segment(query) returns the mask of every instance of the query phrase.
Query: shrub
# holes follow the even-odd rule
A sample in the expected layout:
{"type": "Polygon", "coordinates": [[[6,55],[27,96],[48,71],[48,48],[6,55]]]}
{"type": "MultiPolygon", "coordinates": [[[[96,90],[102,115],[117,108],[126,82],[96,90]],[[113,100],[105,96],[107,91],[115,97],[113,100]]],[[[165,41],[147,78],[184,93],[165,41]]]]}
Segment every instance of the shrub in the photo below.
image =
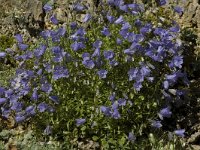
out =
{"type": "MultiPolygon", "coordinates": [[[[74,22],[66,27],[60,27],[56,30],[46,30],[41,33],[41,42],[31,47],[23,42],[21,35],[15,35],[18,46],[18,52],[14,57],[19,63],[15,76],[11,81],[9,89],[1,89],[1,110],[2,116],[6,118],[11,114],[15,117],[16,123],[22,123],[28,121],[32,124],[38,135],[51,135],[58,138],[58,140],[66,140],[70,144],[73,139],[85,142],[89,140],[99,142],[101,147],[105,149],[139,148],[140,142],[147,138],[150,132],[154,132],[154,128],[161,128],[165,118],[169,118],[173,115],[172,110],[173,103],[185,93],[182,88],[188,85],[186,73],[182,71],[183,58],[181,50],[181,42],[179,39],[179,33],[180,29],[177,23],[172,20],[164,20],[163,18],[155,17],[164,11],[162,7],[146,9],[144,5],[140,4],[125,4],[120,1],[107,0],[109,1],[100,5],[105,8],[97,15],[87,14],[83,21],[83,26],[78,25],[74,22]]],[[[83,8],[81,3],[77,3],[73,11],[82,11],[83,8]]],[[[182,137],[184,130],[177,130],[173,133],[182,137]]],[[[46,4],[45,8],[51,11],[51,7],[46,4]]],[[[56,17],[51,18],[52,23],[55,23],[56,17]]]]}

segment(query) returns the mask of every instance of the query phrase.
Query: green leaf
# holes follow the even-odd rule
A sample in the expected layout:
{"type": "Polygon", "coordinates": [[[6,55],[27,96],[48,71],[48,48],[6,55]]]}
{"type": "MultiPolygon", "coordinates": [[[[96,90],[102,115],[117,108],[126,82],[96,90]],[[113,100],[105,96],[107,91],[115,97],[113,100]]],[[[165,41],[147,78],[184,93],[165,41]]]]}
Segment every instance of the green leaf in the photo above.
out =
{"type": "Polygon", "coordinates": [[[118,141],[121,147],[122,146],[125,144],[126,139],[127,138],[123,137],[118,141]]]}
{"type": "Polygon", "coordinates": [[[93,136],[92,138],[95,142],[96,141],[99,139],[97,136],[93,136]]]}

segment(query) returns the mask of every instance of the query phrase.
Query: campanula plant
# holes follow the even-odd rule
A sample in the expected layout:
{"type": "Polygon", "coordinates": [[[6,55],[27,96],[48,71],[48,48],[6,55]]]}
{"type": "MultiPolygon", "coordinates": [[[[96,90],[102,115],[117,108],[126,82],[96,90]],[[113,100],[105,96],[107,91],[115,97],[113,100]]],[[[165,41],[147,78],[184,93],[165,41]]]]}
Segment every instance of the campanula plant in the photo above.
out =
{"type": "MultiPolygon", "coordinates": [[[[172,21],[166,25],[158,18],[155,20],[145,19],[144,15],[147,10],[143,4],[138,4],[126,3],[121,0],[109,0],[102,3],[100,7],[105,6],[103,11],[93,14],[88,12],[83,20],[83,25],[78,24],[75,19],[70,25],[59,27],[55,30],[46,30],[42,32],[40,42],[33,48],[23,42],[21,35],[15,35],[19,52],[14,57],[19,63],[15,76],[11,81],[9,89],[2,89],[0,103],[2,116],[6,118],[13,112],[16,123],[22,123],[28,121],[32,123],[37,131],[46,135],[52,135],[59,138],[63,138],[67,137],[69,142],[72,139],[91,139],[100,143],[102,147],[107,148],[138,147],[137,138],[142,138],[149,134],[149,128],[162,128],[161,122],[164,118],[168,118],[172,116],[171,106],[167,102],[168,99],[173,99],[174,97],[168,90],[180,81],[184,86],[188,84],[187,75],[181,70],[183,63],[183,58],[181,50],[181,41],[179,40],[179,28],[178,24],[172,21]]],[[[76,3],[74,7],[74,11],[82,11],[87,8],[80,3],[76,3]]],[[[54,14],[50,19],[54,25],[59,23],[54,14]]],[[[44,9],[46,13],[53,8],[49,5],[45,5],[44,9]]],[[[178,130],[174,133],[183,137],[184,130],[178,130]]],[[[161,1],[159,5],[164,5],[166,1],[161,1]]],[[[175,93],[178,98],[181,94],[175,93]]]]}

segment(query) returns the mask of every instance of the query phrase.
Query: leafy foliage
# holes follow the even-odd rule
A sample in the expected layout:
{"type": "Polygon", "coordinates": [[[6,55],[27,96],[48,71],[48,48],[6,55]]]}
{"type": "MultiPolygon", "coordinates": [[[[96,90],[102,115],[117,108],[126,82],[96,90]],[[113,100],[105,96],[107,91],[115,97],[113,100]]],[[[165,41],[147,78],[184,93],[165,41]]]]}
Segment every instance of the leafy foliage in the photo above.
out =
{"type": "MultiPolygon", "coordinates": [[[[29,45],[23,42],[22,36],[18,34],[15,36],[18,46],[16,50],[9,49],[8,55],[12,54],[12,56],[18,63],[17,69],[15,75],[11,81],[9,87],[0,89],[1,96],[0,101],[2,118],[5,119],[12,115],[18,125],[28,122],[31,124],[38,137],[50,138],[51,136],[74,147],[73,140],[86,143],[91,140],[98,143],[104,149],[139,149],[142,142],[149,138],[151,148],[159,148],[152,134],[159,130],[154,128],[168,127],[167,121],[173,116],[174,104],[187,93],[183,89],[189,85],[186,73],[182,68],[183,62],[180,35],[180,27],[176,22],[168,18],[168,14],[172,14],[171,10],[166,10],[162,7],[157,7],[157,5],[165,5],[164,1],[152,6],[148,5],[123,3],[121,0],[115,1],[110,0],[100,5],[96,15],[88,12],[83,20],[83,24],[79,25],[75,21],[65,27],[59,27],[55,30],[46,30],[42,32],[40,42],[35,45],[29,45]],[[103,11],[100,11],[104,5],[103,11]]],[[[74,7],[75,13],[85,9],[81,3],[76,3],[74,7]]],[[[172,133],[183,137],[185,130],[177,129],[172,133]]],[[[47,14],[52,9],[51,4],[45,4],[44,9],[47,14]]],[[[51,16],[51,23],[58,24],[55,16],[51,16]]],[[[169,127],[170,131],[176,129],[173,125],[169,127]]]]}

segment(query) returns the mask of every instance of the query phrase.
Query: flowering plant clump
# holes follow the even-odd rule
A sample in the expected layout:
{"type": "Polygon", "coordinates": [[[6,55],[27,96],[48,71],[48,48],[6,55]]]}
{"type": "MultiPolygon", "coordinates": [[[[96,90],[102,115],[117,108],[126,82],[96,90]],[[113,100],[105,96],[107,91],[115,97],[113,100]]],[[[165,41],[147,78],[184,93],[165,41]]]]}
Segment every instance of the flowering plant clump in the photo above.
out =
{"type": "MultiPolygon", "coordinates": [[[[18,67],[15,75],[10,83],[10,88],[0,88],[0,95],[1,115],[7,119],[12,113],[17,123],[22,123],[28,121],[32,123],[37,131],[43,130],[45,135],[52,135],[64,137],[85,139],[89,138],[100,143],[102,147],[111,148],[113,144],[119,148],[132,145],[137,142],[137,138],[148,135],[150,126],[157,128],[162,128],[162,119],[171,117],[173,115],[170,103],[185,93],[180,89],[174,89],[174,86],[178,83],[183,83],[182,87],[188,85],[186,73],[182,71],[183,59],[179,37],[180,28],[176,22],[172,21],[168,24],[158,17],[156,21],[145,19],[144,15],[146,11],[146,7],[142,4],[130,3],[129,5],[121,0],[110,0],[103,2],[99,7],[105,6],[104,10],[96,14],[92,14],[88,13],[83,20],[83,25],[79,25],[75,21],[64,27],[59,27],[55,30],[44,30],[41,34],[41,38],[37,44],[31,47],[24,43],[20,34],[16,35],[18,49],[13,52],[13,56],[18,62],[18,67]],[[159,119],[156,118],[158,113],[159,119]]],[[[80,2],[74,6],[74,11],[85,9],[80,2]]],[[[54,24],[58,24],[57,16],[52,16],[50,21],[54,24]]],[[[46,4],[44,8],[46,12],[51,11],[52,6],[46,4]]],[[[175,134],[183,136],[183,130],[176,130],[175,134]]],[[[160,5],[164,5],[163,0],[160,5]]]]}

